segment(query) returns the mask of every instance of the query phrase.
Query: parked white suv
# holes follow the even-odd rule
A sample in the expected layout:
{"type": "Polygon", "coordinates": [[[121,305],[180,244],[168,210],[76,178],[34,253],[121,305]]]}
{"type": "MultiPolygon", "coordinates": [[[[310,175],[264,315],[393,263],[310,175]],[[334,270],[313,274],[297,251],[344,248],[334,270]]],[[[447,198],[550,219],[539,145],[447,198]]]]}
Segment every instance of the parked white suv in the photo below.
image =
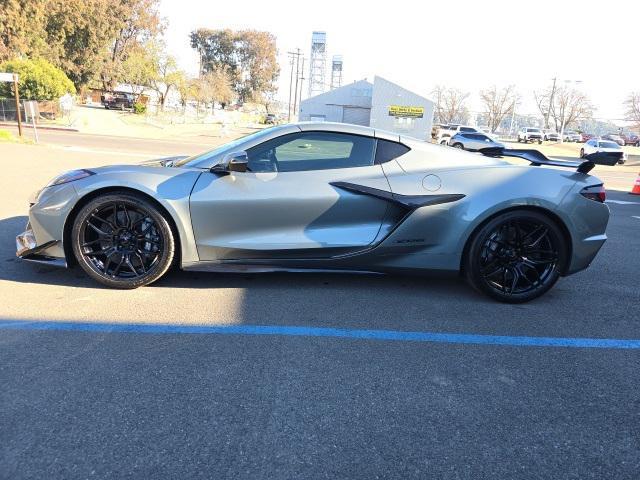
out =
{"type": "Polygon", "coordinates": [[[540,144],[542,144],[544,134],[540,128],[530,127],[524,127],[519,130],[517,138],[518,142],[522,142],[526,143],[536,141],[540,144]]]}
{"type": "Polygon", "coordinates": [[[451,137],[458,133],[483,133],[475,127],[468,126],[458,125],[450,125],[440,129],[437,139],[438,143],[441,144],[448,145],[449,141],[451,137]]]}

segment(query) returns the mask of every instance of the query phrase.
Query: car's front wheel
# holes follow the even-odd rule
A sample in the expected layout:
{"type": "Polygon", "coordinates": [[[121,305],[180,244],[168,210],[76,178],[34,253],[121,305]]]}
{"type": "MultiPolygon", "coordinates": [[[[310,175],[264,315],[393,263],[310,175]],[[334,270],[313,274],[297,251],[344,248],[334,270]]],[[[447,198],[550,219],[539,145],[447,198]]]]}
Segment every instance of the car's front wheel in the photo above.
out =
{"type": "Polygon", "coordinates": [[[143,196],[127,192],[113,192],[95,198],[81,208],[74,220],[71,235],[73,252],[81,268],[93,279],[111,288],[131,289],[150,284],[162,276],[172,264],[175,252],[175,242],[171,228],[163,213],[153,204],[143,196]]]}
{"type": "Polygon", "coordinates": [[[584,158],[585,157],[585,153],[584,148],[581,148],[580,153],[580,158],[584,158]]]}
{"type": "Polygon", "coordinates": [[[464,147],[462,143],[461,143],[458,142],[453,144],[453,147],[457,149],[463,149],[464,151],[464,147]]]}
{"type": "Polygon", "coordinates": [[[542,213],[531,211],[511,211],[499,215],[481,227],[471,240],[465,260],[464,269],[467,279],[474,288],[498,300],[509,303],[521,303],[537,298],[549,290],[559,278],[561,270],[567,260],[567,248],[565,239],[559,227],[548,217],[542,213]]]}

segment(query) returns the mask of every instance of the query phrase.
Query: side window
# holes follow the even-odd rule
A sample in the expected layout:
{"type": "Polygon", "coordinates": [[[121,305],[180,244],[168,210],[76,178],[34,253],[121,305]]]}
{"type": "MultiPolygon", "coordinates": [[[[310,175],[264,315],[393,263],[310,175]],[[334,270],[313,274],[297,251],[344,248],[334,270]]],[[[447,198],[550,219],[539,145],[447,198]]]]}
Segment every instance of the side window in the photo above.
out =
{"type": "Polygon", "coordinates": [[[375,164],[380,164],[385,163],[401,156],[410,151],[410,148],[400,143],[395,142],[382,139],[378,139],[377,144],[375,158],[375,164]]]}
{"type": "Polygon", "coordinates": [[[247,151],[249,159],[249,170],[254,172],[265,171],[291,172],[368,166],[373,164],[373,159],[375,139],[364,136],[330,132],[302,132],[282,136],[253,147],[247,151]]]}

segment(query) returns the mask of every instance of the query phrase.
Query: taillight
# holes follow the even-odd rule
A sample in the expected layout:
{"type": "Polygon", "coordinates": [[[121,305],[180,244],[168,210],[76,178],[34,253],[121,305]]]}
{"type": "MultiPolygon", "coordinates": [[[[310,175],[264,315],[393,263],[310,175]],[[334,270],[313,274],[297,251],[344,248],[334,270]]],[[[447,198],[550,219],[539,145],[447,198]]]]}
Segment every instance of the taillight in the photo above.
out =
{"type": "Polygon", "coordinates": [[[583,188],[580,192],[583,196],[591,200],[597,201],[603,203],[605,202],[606,198],[606,191],[604,185],[600,184],[601,185],[597,185],[583,188]]]}

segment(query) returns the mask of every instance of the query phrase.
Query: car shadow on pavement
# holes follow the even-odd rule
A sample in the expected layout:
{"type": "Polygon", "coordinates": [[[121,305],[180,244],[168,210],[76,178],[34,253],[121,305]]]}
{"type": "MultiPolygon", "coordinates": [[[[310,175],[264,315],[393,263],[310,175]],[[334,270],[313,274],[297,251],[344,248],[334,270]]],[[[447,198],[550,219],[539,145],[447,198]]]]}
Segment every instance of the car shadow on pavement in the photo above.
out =
{"type": "MultiPolygon", "coordinates": [[[[482,298],[477,295],[456,276],[434,276],[392,275],[346,273],[262,273],[258,274],[191,272],[174,269],[158,281],[146,288],[210,289],[225,288],[241,288],[267,295],[273,294],[278,297],[289,289],[293,290],[323,288],[354,294],[370,292],[372,288],[398,292],[405,288],[420,290],[431,295],[457,297],[482,298]]],[[[53,285],[80,288],[106,288],[91,279],[78,267],[66,269],[21,260],[15,256],[15,236],[23,230],[27,222],[26,215],[0,219],[0,260],[2,264],[0,271],[0,280],[27,283],[53,285]]]]}

